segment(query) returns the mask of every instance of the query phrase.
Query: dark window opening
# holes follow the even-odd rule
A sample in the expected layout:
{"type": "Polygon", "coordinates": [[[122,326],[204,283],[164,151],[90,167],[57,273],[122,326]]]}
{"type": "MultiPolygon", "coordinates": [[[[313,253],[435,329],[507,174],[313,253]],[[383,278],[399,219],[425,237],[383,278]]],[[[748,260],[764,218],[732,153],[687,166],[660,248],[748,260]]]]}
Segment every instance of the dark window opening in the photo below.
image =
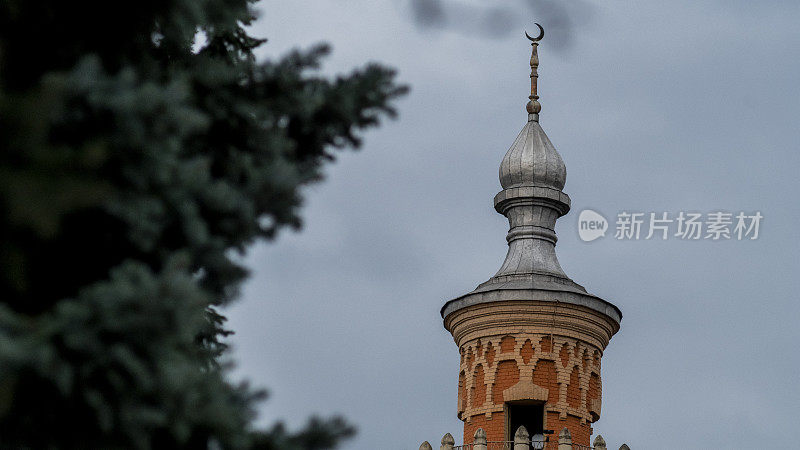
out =
{"type": "Polygon", "coordinates": [[[507,418],[507,441],[513,441],[515,432],[520,426],[524,426],[532,439],[536,434],[540,440],[544,432],[544,404],[506,404],[507,418]]]}

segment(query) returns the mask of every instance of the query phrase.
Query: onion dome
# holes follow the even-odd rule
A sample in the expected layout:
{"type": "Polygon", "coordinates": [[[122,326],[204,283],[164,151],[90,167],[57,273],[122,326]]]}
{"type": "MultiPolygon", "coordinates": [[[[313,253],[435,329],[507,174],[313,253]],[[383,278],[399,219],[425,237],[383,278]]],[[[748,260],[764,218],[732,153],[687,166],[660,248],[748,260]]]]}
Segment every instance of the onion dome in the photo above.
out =
{"type": "Polygon", "coordinates": [[[504,189],[522,186],[538,186],[558,190],[563,190],[566,179],[566,168],[562,159],[536,119],[530,118],[504,157],[500,166],[499,176],[501,185],[504,189]]]}

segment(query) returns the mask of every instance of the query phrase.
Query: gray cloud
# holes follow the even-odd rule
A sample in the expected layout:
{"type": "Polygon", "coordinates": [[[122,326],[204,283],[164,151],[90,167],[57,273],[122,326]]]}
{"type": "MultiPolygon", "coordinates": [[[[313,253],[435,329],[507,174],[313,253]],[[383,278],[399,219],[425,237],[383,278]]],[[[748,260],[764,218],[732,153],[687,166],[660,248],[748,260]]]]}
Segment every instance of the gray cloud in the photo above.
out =
{"type": "Polygon", "coordinates": [[[504,37],[511,33],[521,34],[525,28],[534,28],[533,23],[538,22],[545,26],[549,45],[558,50],[567,49],[572,43],[577,26],[584,25],[592,18],[594,6],[584,0],[518,0],[499,3],[470,4],[462,0],[410,0],[412,16],[416,24],[422,29],[450,30],[465,34],[496,38],[504,37]]]}
{"type": "MultiPolygon", "coordinates": [[[[800,61],[786,50],[800,46],[798,1],[734,2],[723,8],[719,0],[644,0],[635,4],[597,3],[590,21],[566,5],[573,40],[567,57],[543,57],[541,69],[542,125],[566,162],[573,211],[558,221],[558,255],[563,268],[576,282],[623,309],[623,322],[603,356],[603,413],[593,428],[615,449],[625,442],[635,449],[671,448],[795,448],[794,417],[800,394],[794,375],[800,371],[800,355],[791,344],[800,341],[800,284],[797,251],[800,129],[795,123],[800,111],[800,61]],[[759,240],[745,242],[619,241],[607,237],[585,244],[577,238],[577,217],[582,208],[593,208],[611,219],[619,211],[760,210],[765,217],[759,240]]],[[[458,352],[438,313],[443,303],[474,288],[495,273],[505,257],[508,222],[493,210],[492,198],[500,189],[497,170],[504,153],[526,121],[529,47],[520,34],[536,20],[548,28],[540,51],[551,52],[556,28],[519,1],[506,38],[467,39],[469,27],[456,24],[445,0],[439,24],[424,25],[410,19],[409,3],[390,0],[318,0],[303,2],[267,1],[255,33],[271,39],[264,52],[271,55],[321,40],[332,42],[335,51],[324,67],[333,74],[372,59],[393,65],[414,90],[400,105],[400,118],[367,135],[363,152],[345,154],[328,170],[325,182],[309,190],[303,231],[255,248],[246,259],[254,272],[241,300],[228,310],[239,374],[272,391],[272,397],[259,408],[263,425],[281,417],[298,426],[312,413],[342,413],[358,425],[359,434],[344,450],[417,449],[422,439],[436,443],[446,431],[462,441],[462,424],[456,417],[458,352]]],[[[462,0],[484,16],[486,0],[462,0]]]]}

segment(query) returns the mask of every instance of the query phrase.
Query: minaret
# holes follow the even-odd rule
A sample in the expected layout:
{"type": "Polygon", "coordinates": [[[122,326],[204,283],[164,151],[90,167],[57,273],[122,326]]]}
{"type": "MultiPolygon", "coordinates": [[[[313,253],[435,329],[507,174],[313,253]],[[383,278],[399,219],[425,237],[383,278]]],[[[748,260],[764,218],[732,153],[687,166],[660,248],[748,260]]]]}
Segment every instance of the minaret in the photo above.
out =
{"type": "Polygon", "coordinates": [[[510,441],[517,427],[524,425],[531,436],[544,435],[549,437],[548,449],[557,449],[558,433],[566,427],[571,434],[574,443],[589,446],[592,432],[591,424],[599,419],[601,407],[601,357],[612,336],[619,330],[621,311],[611,303],[589,293],[565,274],[556,257],[555,221],[570,210],[570,198],[563,192],[567,168],[539,123],[540,106],[537,85],[539,60],[537,49],[544,32],[539,24],[540,35],[536,38],[525,35],[532,41],[531,72],[531,92],[527,106],[527,122],[501,161],[499,176],[502,189],[494,198],[495,209],[509,219],[508,253],[498,272],[471,292],[447,302],[441,310],[445,328],[452,334],[461,356],[458,390],[458,416],[464,423],[464,442],[471,442],[476,429],[483,428],[489,441],[510,441]]]}

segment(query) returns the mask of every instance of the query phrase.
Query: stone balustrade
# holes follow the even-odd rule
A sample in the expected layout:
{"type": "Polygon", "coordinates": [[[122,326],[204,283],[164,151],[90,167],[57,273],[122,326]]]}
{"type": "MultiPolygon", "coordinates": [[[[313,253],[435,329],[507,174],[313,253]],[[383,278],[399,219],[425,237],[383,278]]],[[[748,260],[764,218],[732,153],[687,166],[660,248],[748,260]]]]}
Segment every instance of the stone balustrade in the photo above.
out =
{"type": "MultiPolygon", "coordinates": [[[[571,434],[567,428],[563,428],[555,442],[532,440],[526,428],[522,426],[517,429],[513,441],[487,441],[486,433],[482,428],[478,428],[474,434],[473,442],[456,445],[453,436],[449,433],[445,434],[441,440],[440,450],[538,450],[542,449],[573,450],[608,450],[606,443],[602,435],[597,435],[593,441],[593,445],[589,447],[573,443],[571,434]]],[[[429,442],[425,441],[420,445],[419,450],[434,450],[429,442]]],[[[631,450],[627,444],[622,444],[618,450],[631,450]]]]}

